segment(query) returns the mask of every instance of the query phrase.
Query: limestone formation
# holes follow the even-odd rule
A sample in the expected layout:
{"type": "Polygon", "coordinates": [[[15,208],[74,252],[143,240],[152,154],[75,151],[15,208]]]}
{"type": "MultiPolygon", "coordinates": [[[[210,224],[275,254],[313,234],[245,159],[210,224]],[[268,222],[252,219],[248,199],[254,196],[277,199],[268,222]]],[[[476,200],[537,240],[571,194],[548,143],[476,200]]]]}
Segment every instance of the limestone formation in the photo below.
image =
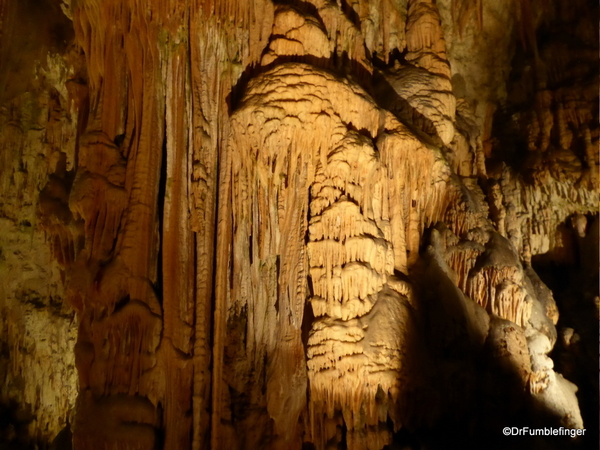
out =
{"type": "Polygon", "coordinates": [[[598,398],[595,339],[598,316],[598,216],[600,203],[597,32],[598,6],[582,0],[484,2],[479,0],[121,0],[0,1],[0,448],[280,450],[353,450],[473,448],[597,448],[598,398]],[[583,437],[502,437],[505,426],[587,428],[583,437]]]}

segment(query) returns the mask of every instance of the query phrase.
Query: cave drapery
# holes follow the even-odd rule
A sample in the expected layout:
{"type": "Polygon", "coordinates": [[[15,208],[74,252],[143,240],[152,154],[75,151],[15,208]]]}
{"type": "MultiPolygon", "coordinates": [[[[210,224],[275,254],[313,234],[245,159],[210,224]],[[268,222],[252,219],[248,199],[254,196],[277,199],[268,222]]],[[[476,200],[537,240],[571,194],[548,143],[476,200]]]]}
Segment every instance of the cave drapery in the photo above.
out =
{"type": "Polygon", "coordinates": [[[276,450],[474,448],[598,448],[598,386],[597,382],[599,157],[598,4],[587,0],[335,0],[0,0],[0,448],[276,450]],[[585,436],[502,437],[504,426],[586,428],[585,436]]]}

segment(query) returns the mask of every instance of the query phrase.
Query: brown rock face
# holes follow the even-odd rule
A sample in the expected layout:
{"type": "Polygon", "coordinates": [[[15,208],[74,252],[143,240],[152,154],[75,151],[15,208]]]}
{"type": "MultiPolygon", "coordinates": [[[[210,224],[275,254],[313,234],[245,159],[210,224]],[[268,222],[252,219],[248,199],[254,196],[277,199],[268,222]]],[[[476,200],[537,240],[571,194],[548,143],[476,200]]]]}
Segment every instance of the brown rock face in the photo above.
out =
{"type": "Polygon", "coordinates": [[[483,2],[476,0],[231,1],[195,0],[0,0],[0,448],[264,450],[507,448],[597,448],[598,396],[595,337],[598,320],[598,215],[600,201],[598,143],[598,5],[584,1],[483,2]],[[503,427],[587,429],[584,436],[502,436],[503,427]]]}

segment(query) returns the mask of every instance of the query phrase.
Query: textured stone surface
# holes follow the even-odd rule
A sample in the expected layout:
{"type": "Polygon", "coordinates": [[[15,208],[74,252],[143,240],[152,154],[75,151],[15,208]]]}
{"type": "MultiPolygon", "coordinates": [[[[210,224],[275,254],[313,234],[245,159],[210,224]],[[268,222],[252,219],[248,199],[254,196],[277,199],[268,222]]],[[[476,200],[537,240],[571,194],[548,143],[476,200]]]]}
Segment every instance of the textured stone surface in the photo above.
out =
{"type": "Polygon", "coordinates": [[[47,446],[69,440],[75,449],[321,449],[446,448],[449,440],[468,448],[565,448],[594,441],[500,440],[502,426],[586,426],[593,437],[598,410],[593,325],[598,315],[597,269],[598,185],[598,123],[597,6],[584,2],[484,2],[480,0],[224,1],[100,0],[0,2],[0,126],[0,381],[1,444],[47,446]]]}

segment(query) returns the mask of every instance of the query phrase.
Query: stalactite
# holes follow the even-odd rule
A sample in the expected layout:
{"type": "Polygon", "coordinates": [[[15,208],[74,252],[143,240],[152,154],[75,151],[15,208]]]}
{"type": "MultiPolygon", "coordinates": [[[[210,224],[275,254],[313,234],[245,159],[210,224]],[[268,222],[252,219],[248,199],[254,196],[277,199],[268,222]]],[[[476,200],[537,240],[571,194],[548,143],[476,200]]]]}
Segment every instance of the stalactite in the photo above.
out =
{"type": "Polygon", "coordinates": [[[74,448],[147,449],[381,449],[389,447],[504,446],[495,436],[497,425],[517,417],[553,426],[590,427],[589,385],[571,376],[584,370],[572,361],[582,339],[570,321],[575,314],[543,284],[545,262],[586,269],[577,277],[585,292],[578,301],[592,312],[588,248],[598,215],[598,77],[594,19],[598,9],[577,0],[571,9],[557,2],[483,2],[479,0],[254,0],[6,2],[0,4],[0,105],[0,276],[0,399],[0,415],[13,421],[0,427],[0,443],[60,447],[60,439],[71,440],[74,448]]]}

